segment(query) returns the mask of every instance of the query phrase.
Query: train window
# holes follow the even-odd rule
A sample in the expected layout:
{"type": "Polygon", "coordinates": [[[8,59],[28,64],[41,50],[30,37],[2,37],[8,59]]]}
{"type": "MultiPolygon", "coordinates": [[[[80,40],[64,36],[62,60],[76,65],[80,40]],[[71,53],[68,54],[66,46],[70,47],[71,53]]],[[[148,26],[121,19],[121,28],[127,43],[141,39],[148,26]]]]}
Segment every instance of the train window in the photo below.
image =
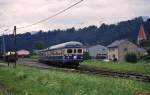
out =
{"type": "Polygon", "coordinates": [[[76,49],[74,49],[74,53],[76,53],[76,49]]]}
{"type": "Polygon", "coordinates": [[[51,56],[51,52],[50,51],[48,52],[49,56],[51,56]]]}
{"type": "Polygon", "coordinates": [[[73,52],[72,49],[68,49],[67,52],[68,53],[72,53],[73,52]]]}
{"type": "Polygon", "coordinates": [[[49,53],[45,52],[47,58],[48,55],[48,54],[49,53]]]}
{"type": "Polygon", "coordinates": [[[78,49],[78,53],[82,53],[82,49],[78,49]]]}
{"type": "Polygon", "coordinates": [[[39,52],[40,56],[44,56],[42,55],[44,54],[40,53],[39,52]]]}

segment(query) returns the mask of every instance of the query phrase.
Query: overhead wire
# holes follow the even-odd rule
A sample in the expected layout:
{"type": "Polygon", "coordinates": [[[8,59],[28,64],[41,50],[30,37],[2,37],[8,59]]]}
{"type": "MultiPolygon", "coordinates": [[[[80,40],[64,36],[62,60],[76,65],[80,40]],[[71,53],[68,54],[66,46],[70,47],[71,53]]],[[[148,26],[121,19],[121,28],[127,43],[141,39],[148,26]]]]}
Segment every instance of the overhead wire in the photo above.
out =
{"type": "MultiPolygon", "coordinates": [[[[26,28],[31,27],[44,22],[57,16],[65,12],[75,6],[84,1],[85,0],[81,0],[77,2],[62,10],[46,18],[36,22],[32,24],[27,25],[22,27],[18,27],[17,29],[22,29],[26,28]]],[[[13,31],[15,29],[11,29],[7,28],[2,31],[4,32],[9,31],[13,31]]],[[[0,27],[0,29],[4,28],[5,27],[0,27]]]]}
{"type": "Polygon", "coordinates": [[[85,0],[81,0],[72,5],[60,11],[55,14],[44,19],[39,21],[32,24],[27,25],[22,27],[18,27],[17,29],[21,29],[31,27],[38,24],[42,23],[52,18],[56,17],[56,16],[65,12],[75,6],[84,1],[85,0]]]}
{"type": "MultiPolygon", "coordinates": [[[[55,14],[48,17],[39,21],[32,24],[27,25],[22,27],[18,27],[17,29],[21,29],[31,27],[38,24],[42,23],[52,18],[56,17],[56,16],[61,14],[65,12],[75,6],[84,1],[85,0],[81,0],[79,1],[64,9],[60,11],[55,14]]],[[[4,36],[4,32],[14,31],[14,29],[10,30],[10,29],[5,27],[6,28],[2,31],[3,33],[3,38],[4,36]]],[[[4,28],[4,27],[0,27],[0,29],[4,28]]]]}

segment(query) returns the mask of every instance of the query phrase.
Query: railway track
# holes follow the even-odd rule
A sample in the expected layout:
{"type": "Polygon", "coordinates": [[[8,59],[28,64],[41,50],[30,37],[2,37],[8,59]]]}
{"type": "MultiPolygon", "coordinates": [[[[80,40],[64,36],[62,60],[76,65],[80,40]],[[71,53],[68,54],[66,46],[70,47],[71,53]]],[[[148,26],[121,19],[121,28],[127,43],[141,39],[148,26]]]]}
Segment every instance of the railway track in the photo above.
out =
{"type": "Polygon", "coordinates": [[[50,69],[64,71],[71,72],[75,72],[87,74],[91,74],[105,76],[112,77],[116,78],[129,79],[135,80],[143,82],[149,82],[150,84],[150,75],[147,75],[133,72],[129,72],[117,71],[104,68],[96,68],[83,65],[80,65],[79,67],[75,69],[76,68],[62,68],[46,64],[43,64],[36,61],[25,61],[21,63],[26,66],[38,68],[43,69],[50,69]]]}
{"type": "Polygon", "coordinates": [[[119,78],[128,79],[133,79],[139,81],[145,82],[149,82],[150,84],[150,75],[141,74],[137,73],[129,72],[116,71],[107,69],[105,69],[101,68],[103,69],[90,67],[84,66],[82,66],[77,69],[78,70],[82,72],[93,74],[99,75],[108,76],[119,78]]]}

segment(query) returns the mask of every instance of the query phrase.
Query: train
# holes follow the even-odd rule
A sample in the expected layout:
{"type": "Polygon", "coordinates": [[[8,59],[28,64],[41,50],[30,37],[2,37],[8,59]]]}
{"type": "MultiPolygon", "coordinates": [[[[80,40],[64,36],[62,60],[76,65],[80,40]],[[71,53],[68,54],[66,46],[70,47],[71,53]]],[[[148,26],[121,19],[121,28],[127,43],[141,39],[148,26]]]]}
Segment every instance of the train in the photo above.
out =
{"type": "Polygon", "coordinates": [[[55,64],[61,66],[69,66],[78,67],[80,62],[83,62],[83,58],[85,47],[82,43],[75,41],[69,41],[71,42],[66,42],[61,44],[55,45],[45,49],[39,51],[39,61],[41,62],[45,62],[51,64],[55,64]]]}

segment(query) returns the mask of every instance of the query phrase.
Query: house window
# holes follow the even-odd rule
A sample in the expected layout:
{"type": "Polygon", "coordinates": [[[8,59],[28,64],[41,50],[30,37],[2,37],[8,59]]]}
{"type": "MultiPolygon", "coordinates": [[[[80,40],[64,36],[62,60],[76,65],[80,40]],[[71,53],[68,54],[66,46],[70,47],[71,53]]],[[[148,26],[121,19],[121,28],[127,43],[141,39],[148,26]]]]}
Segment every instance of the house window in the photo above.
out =
{"type": "Polygon", "coordinates": [[[112,57],[115,58],[116,58],[116,55],[114,53],[112,57]]]}
{"type": "Polygon", "coordinates": [[[115,54],[113,54],[112,58],[113,56],[113,61],[117,61],[117,59],[115,54]]]}
{"type": "Polygon", "coordinates": [[[128,51],[128,48],[124,48],[124,52],[128,51]]]}
{"type": "Polygon", "coordinates": [[[105,51],[105,49],[103,49],[101,50],[105,51]]]}
{"type": "Polygon", "coordinates": [[[117,49],[115,48],[111,48],[110,51],[115,51],[117,49]]]}

